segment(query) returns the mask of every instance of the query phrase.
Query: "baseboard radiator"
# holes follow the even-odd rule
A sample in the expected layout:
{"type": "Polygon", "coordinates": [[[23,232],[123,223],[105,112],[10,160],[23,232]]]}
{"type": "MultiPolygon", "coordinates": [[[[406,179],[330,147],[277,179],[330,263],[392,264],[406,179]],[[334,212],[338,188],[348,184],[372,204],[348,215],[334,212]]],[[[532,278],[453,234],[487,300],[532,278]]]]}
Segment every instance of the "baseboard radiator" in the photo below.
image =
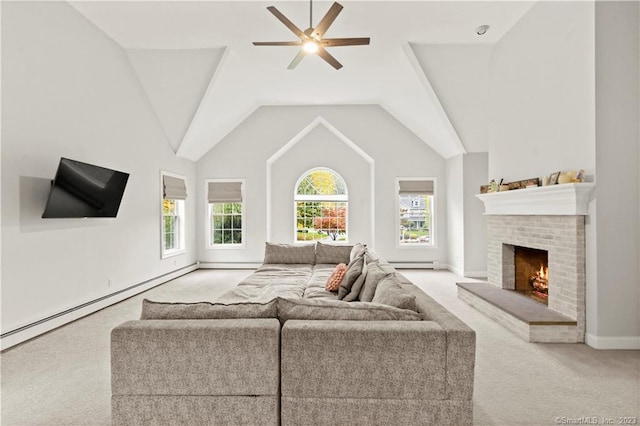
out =
{"type": "Polygon", "coordinates": [[[70,308],[0,334],[0,349],[4,350],[62,326],[76,320],[131,297],[148,290],[154,287],[198,269],[198,264],[195,263],[130,286],[70,308]]]}
{"type": "Polygon", "coordinates": [[[397,269],[431,269],[436,270],[441,269],[441,264],[440,266],[439,260],[434,260],[432,261],[424,261],[402,262],[398,262],[388,261],[392,266],[397,269]]]}

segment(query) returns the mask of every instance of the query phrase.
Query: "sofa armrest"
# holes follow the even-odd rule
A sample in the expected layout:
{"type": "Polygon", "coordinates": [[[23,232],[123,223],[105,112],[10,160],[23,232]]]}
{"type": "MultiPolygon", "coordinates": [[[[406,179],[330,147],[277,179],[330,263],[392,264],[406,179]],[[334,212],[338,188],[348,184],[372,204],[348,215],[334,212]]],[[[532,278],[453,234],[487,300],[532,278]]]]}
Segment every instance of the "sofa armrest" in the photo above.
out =
{"type": "Polygon", "coordinates": [[[283,397],[310,398],[368,398],[391,399],[445,399],[446,355],[446,332],[434,321],[338,321],[288,320],[282,328],[281,392],[283,397]]]}
{"type": "Polygon", "coordinates": [[[446,385],[448,398],[471,399],[473,395],[475,361],[476,341],[476,332],[468,326],[456,316],[417,287],[411,283],[402,286],[406,290],[416,296],[416,305],[421,313],[441,326],[447,335],[447,360],[446,385]]]}
{"type": "Polygon", "coordinates": [[[111,335],[111,370],[112,395],[278,395],[279,381],[279,357],[280,325],[277,319],[227,319],[221,320],[140,320],[126,322],[113,329],[111,335]]]}

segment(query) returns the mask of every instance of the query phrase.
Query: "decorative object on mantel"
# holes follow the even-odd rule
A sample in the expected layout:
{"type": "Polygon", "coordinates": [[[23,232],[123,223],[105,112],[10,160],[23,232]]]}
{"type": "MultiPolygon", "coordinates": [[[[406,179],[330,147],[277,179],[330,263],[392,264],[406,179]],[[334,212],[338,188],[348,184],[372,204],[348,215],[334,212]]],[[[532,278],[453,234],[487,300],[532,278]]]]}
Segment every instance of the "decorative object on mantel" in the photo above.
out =
{"type": "Polygon", "coordinates": [[[550,185],[572,183],[580,183],[584,182],[585,178],[585,171],[582,169],[578,171],[557,172],[543,178],[543,186],[550,185]]]}
{"type": "Polygon", "coordinates": [[[496,192],[502,192],[512,190],[521,189],[540,186],[540,178],[533,178],[529,179],[507,183],[503,183],[503,178],[498,185],[493,179],[489,185],[482,185],[480,188],[480,194],[496,192]]]}
{"type": "Polygon", "coordinates": [[[549,181],[549,185],[554,185],[558,183],[559,177],[561,173],[561,172],[558,171],[550,175],[549,181]]]}

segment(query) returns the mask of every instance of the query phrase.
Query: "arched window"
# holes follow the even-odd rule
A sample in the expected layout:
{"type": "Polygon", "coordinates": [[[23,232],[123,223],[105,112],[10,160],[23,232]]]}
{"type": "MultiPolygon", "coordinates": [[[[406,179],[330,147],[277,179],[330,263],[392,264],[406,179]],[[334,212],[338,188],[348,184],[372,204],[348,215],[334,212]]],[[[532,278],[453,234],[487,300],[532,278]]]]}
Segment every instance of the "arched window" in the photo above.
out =
{"type": "Polygon", "coordinates": [[[317,168],[309,171],[302,176],[297,183],[294,197],[296,214],[295,223],[296,241],[326,240],[347,242],[347,228],[348,196],[346,184],[343,178],[333,170],[326,168],[317,168]]]}

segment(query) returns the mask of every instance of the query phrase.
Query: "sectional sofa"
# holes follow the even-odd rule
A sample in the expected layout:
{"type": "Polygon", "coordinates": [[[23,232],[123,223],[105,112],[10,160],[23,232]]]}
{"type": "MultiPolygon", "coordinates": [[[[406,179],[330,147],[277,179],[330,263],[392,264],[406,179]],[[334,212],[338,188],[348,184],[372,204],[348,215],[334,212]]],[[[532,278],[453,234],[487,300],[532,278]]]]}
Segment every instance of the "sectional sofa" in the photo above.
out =
{"type": "Polygon", "coordinates": [[[144,300],[141,320],[126,322],[113,330],[111,335],[112,421],[114,425],[438,425],[472,425],[475,332],[395,270],[384,259],[360,246],[333,246],[320,243],[310,246],[266,244],[265,264],[214,303],[161,303],[144,300]],[[325,285],[340,263],[348,265],[337,292],[325,290],[325,285]],[[350,273],[356,263],[362,263],[361,273],[350,273]]]}

